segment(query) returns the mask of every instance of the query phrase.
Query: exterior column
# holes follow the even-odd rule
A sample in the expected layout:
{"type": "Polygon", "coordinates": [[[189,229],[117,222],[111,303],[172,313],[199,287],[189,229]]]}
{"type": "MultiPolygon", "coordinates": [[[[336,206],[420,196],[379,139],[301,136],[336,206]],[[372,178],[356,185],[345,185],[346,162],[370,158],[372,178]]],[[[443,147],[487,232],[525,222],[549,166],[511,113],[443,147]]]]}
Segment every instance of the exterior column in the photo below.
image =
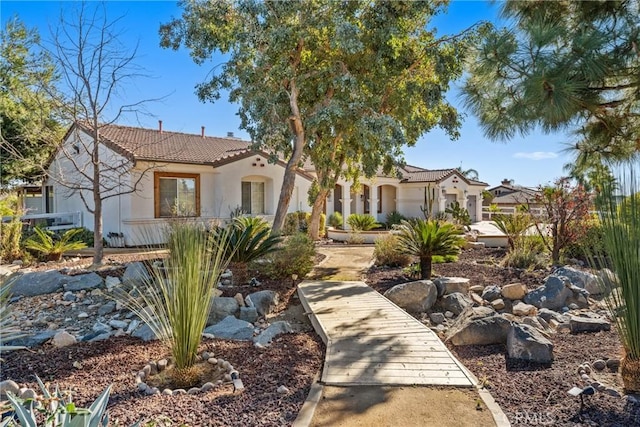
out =
{"type": "Polygon", "coordinates": [[[483,219],[483,196],[481,192],[480,192],[477,197],[476,210],[476,221],[482,221],[483,219]]]}
{"type": "Polygon", "coordinates": [[[342,188],[342,206],[343,226],[344,231],[350,228],[347,223],[347,219],[351,213],[351,187],[350,183],[345,183],[342,188]]]}
{"type": "Polygon", "coordinates": [[[444,212],[446,208],[446,196],[444,192],[444,187],[438,187],[438,212],[444,212]]]}
{"type": "Polygon", "coordinates": [[[370,213],[378,222],[378,186],[374,185],[370,185],[369,188],[369,203],[370,213]]]}

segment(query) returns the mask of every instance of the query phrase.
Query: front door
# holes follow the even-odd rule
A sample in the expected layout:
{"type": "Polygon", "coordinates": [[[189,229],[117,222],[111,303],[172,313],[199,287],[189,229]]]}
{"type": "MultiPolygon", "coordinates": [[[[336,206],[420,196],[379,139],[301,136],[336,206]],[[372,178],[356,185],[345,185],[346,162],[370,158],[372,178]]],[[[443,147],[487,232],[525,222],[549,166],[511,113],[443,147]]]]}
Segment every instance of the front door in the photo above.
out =
{"type": "Polygon", "coordinates": [[[472,222],[476,222],[477,220],[476,210],[477,200],[477,196],[473,195],[474,196],[468,196],[467,207],[468,212],[471,220],[472,222]]]}

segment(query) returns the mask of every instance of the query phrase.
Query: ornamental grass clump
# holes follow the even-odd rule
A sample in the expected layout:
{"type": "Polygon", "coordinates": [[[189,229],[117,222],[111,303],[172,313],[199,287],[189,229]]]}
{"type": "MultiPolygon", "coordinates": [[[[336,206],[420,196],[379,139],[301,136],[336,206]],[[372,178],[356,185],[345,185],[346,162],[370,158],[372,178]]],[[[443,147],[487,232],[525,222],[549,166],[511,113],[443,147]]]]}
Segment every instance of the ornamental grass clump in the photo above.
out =
{"type": "Polygon", "coordinates": [[[213,293],[221,274],[226,268],[233,253],[229,248],[229,231],[219,231],[214,235],[206,230],[204,226],[195,223],[177,221],[168,225],[166,243],[169,254],[161,267],[153,267],[149,278],[138,288],[134,288],[131,292],[118,294],[118,299],[126,306],[135,313],[148,325],[158,338],[168,341],[175,364],[176,375],[189,376],[188,371],[195,363],[202,332],[206,325],[212,302],[213,293]]]}
{"type": "Polygon", "coordinates": [[[620,190],[629,196],[625,199],[629,209],[619,209],[613,187],[605,188],[598,198],[597,204],[600,212],[603,238],[602,250],[588,254],[591,266],[595,268],[609,267],[617,277],[617,286],[605,300],[612,318],[616,324],[625,352],[620,368],[625,390],[635,393],[640,392],[640,213],[640,181],[633,171],[620,178],[620,190]]]}

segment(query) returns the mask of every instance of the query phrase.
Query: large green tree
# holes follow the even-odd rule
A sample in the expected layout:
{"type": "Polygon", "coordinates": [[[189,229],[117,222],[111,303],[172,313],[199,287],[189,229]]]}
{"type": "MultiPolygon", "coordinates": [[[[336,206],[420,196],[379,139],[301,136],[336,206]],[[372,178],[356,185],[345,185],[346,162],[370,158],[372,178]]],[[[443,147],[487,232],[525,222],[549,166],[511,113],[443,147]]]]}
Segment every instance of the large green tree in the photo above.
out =
{"type": "Polygon", "coordinates": [[[510,139],[519,134],[527,134],[537,127],[546,132],[569,130],[576,132],[577,140],[574,147],[580,161],[593,156],[606,162],[630,159],[640,152],[640,2],[633,0],[609,1],[561,1],[507,1],[502,4],[502,15],[513,22],[513,27],[487,32],[469,64],[470,76],[465,85],[464,92],[467,106],[477,115],[487,136],[493,139],[510,139]]]}
{"type": "Polygon", "coordinates": [[[461,74],[462,41],[457,38],[439,39],[427,27],[431,17],[442,10],[446,2],[430,2],[334,1],[310,0],[295,2],[241,0],[233,1],[183,1],[183,16],[161,27],[162,46],[175,48],[187,46],[196,63],[203,63],[217,54],[225,54],[225,62],[216,68],[210,80],[199,85],[196,91],[202,100],[216,101],[225,89],[230,91],[230,101],[239,102],[242,127],[249,132],[257,148],[265,149],[289,159],[274,222],[274,230],[281,229],[294,186],[295,172],[305,158],[310,158],[317,175],[317,184],[310,199],[313,204],[311,228],[317,235],[318,221],[325,198],[340,176],[355,179],[360,175],[373,176],[381,166],[388,173],[401,158],[403,145],[413,145],[424,132],[436,126],[444,128],[452,137],[456,137],[459,124],[457,112],[443,98],[450,81],[461,74]]]}
{"type": "Polygon", "coordinates": [[[59,117],[55,99],[50,96],[52,85],[56,80],[55,68],[50,56],[38,48],[39,34],[33,29],[28,29],[18,18],[7,20],[4,30],[0,34],[0,186],[13,182],[30,181],[40,178],[42,174],[40,166],[51,154],[55,146],[51,143],[58,140],[64,131],[59,117]]]}

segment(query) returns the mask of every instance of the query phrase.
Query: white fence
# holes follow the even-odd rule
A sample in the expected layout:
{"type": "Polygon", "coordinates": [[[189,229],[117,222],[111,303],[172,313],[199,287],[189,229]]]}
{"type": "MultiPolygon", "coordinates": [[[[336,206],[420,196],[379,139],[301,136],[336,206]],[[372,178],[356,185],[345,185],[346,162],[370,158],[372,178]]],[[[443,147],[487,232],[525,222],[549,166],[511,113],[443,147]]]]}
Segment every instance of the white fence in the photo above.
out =
{"type": "Polygon", "coordinates": [[[53,231],[58,230],[62,230],[83,227],[82,216],[82,212],[66,212],[64,213],[29,214],[21,217],[21,221],[25,224],[31,226],[39,226],[53,231]]]}
{"type": "MultiPolygon", "coordinates": [[[[488,207],[483,207],[482,212],[482,220],[491,220],[492,216],[499,215],[514,215],[517,211],[517,207],[502,207],[497,211],[493,211],[488,207]]],[[[545,210],[542,208],[531,208],[529,211],[532,215],[541,216],[545,215],[545,210]]]]}

